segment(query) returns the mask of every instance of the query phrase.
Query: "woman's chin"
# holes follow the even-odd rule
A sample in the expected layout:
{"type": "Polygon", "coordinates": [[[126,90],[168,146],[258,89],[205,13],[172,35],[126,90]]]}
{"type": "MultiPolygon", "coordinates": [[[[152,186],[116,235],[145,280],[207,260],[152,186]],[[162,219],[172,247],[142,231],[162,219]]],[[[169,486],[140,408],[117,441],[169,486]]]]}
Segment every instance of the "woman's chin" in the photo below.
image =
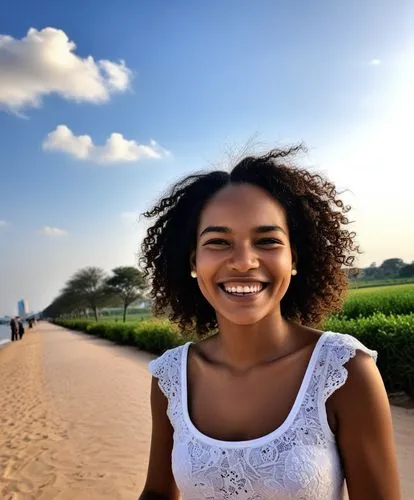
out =
{"type": "Polygon", "coordinates": [[[264,313],[261,314],[257,312],[256,313],[245,311],[247,312],[239,312],[231,314],[228,313],[220,314],[221,318],[226,322],[228,322],[238,326],[248,326],[256,324],[262,320],[267,315],[264,313]]]}

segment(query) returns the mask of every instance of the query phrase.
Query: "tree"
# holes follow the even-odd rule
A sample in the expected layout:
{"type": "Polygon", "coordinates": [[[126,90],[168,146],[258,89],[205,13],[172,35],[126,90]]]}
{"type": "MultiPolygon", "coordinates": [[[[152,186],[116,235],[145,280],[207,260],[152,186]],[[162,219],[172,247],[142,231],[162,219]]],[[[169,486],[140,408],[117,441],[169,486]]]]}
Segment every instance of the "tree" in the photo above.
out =
{"type": "Polygon", "coordinates": [[[376,263],[374,261],[370,266],[364,269],[362,275],[363,279],[375,279],[379,277],[380,272],[378,267],[376,267],[376,263]]]}
{"type": "Polygon", "coordinates": [[[126,322],[126,315],[128,306],[136,300],[141,297],[146,287],[146,283],[142,274],[139,270],[134,267],[128,266],[123,266],[112,269],[113,275],[106,280],[106,286],[110,293],[117,296],[122,300],[123,306],[123,322],[126,322]]]}
{"type": "Polygon", "coordinates": [[[98,307],[102,307],[108,298],[105,288],[106,273],[101,268],[95,267],[87,267],[78,271],[77,271],[67,283],[63,291],[63,293],[70,297],[75,297],[79,302],[85,304],[92,309],[96,322],[98,319],[98,307]]]}
{"type": "Polygon", "coordinates": [[[87,308],[87,304],[84,299],[84,298],[74,293],[70,290],[65,287],[60,293],[46,309],[42,313],[44,317],[50,317],[54,318],[59,316],[82,312],[87,308]]]}
{"type": "Polygon", "coordinates": [[[380,267],[382,274],[384,274],[384,277],[396,277],[398,276],[401,269],[404,265],[403,259],[399,258],[390,258],[385,260],[384,260],[380,267]]]}
{"type": "Polygon", "coordinates": [[[414,275],[414,263],[405,265],[400,269],[399,274],[400,277],[413,277],[414,275]]]}

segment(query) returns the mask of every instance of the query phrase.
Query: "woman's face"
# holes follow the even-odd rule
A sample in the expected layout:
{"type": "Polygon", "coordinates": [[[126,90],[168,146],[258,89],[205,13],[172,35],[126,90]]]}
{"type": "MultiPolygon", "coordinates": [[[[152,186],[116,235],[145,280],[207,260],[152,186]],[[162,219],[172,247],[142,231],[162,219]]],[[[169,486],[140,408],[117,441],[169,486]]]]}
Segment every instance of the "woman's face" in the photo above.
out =
{"type": "Polygon", "coordinates": [[[229,185],[218,192],[207,204],[201,214],[197,235],[197,244],[192,267],[197,273],[197,278],[200,289],[206,299],[214,308],[218,316],[238,325],[251,325],[272,314],[280,314],[280,302],[287,290],[290,282],[293,263],[286,216],[283,207],[264,190],[250,184],[229,185]]]}

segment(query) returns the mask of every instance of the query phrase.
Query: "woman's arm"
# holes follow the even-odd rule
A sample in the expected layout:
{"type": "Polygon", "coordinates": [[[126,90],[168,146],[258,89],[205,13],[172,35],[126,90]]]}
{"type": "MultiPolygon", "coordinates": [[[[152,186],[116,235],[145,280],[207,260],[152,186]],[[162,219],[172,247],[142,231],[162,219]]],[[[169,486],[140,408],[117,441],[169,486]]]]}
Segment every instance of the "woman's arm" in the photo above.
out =
{"type": "Polygon", "coordinates": [[[381,376],[373,360],[366,354],[358,351],[355,357],[347,363],[348,377],[346,383],[331,396],[330,404],[336,418],[337,427],[336,436],[343,463],[346,481],[350,500],[401,500],[401,496],[390,408],[387,396],[381,376]]]}
{"type": "Polygon", "coordinates": [[[149,491],[143,491],[138,500],[169,500],[169,499],[168,495],[167,495],[156,493],[149,491]]]}
{"type": "Polygon", "coordinates": [[[179,499],[179,493],[172,473],[171,464],[171,457],[173,442],[173,430],[167,415],[167,399],[159,388],[157,379],[152,377],[151,394],[152,430],[150,456],[146,482],[142,493],[138,500],[175,500],[179,499]]]}

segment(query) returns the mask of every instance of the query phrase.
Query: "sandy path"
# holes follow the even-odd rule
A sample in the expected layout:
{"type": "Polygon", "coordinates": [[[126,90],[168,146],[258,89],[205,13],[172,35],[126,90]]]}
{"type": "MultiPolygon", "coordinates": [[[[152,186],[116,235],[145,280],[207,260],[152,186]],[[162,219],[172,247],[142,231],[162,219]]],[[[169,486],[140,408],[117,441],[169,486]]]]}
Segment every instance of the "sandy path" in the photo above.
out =
{"type": "Polygon", "coordinates": [[[147,363],[153,357],[144,353],[80,334],[70,333],[58,327],[43,323],[38,326],[35,333],[28,333],[21,342],[10,344],[0,350],[0,498],[6,500],[37,500],[136,499],[145,479],[151,426],[149,404],[150,377],[147,371],[147,363]]]}
{"type": "MultiPolygon", "coordinates": [[[[58,327],[44,323],[39,325],[36,332],[27,334],[21,342],[10,344],[0,350],[0,498],[6,500],[66,500],[107,499],[136,500],[145,478],[150,434],[149,388],[150,380],[146,365],[152,356],[130,348],[121,347],[99,339],[67,331],[58,327]]],[[[414,500],[414,410],[393,407],[394,424],[405,500],[414,500]]]]}

